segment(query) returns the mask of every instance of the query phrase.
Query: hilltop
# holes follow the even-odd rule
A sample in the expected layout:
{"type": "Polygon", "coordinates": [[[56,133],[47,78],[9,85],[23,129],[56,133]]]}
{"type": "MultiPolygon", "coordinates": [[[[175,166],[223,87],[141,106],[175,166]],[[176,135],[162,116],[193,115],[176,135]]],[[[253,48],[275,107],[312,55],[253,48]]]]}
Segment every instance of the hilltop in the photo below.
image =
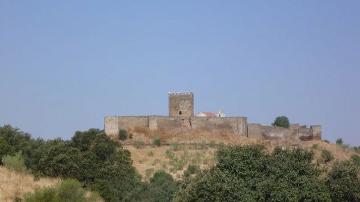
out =
{"type": "Polygon", "coordinates": [[[302,141],[294,139],[276,139],[268,140],[261,138],[244,137],[227,131],[182,130],[172,130],[171,132],[162,130],[151,131],[145,128],[136,128],[133,130],[129,130],[128,133],[129,138],[124,141],[116,140],[126,149],[130,151],[134,166],[145,179],[149,179],[156,170],[164,170],[172,175],[175,179],[180,179],[189,165],[195,165],[202,169],[212,167],[216,163],[215,154],[218,148],[227,145],[260,145],[264,146],[265,150],[269,152],[273,151],[275,147],[286,148],[302,148],[314,152],[314,163],[323,169],[327,169],[336,161],[350,160],[352,156],[358,153],[344,145],[339,145],[320,140],[316,140],[302,141]],[[323,151],[329,151],[332,157],[331,161],[325,163],[323,151]]]}

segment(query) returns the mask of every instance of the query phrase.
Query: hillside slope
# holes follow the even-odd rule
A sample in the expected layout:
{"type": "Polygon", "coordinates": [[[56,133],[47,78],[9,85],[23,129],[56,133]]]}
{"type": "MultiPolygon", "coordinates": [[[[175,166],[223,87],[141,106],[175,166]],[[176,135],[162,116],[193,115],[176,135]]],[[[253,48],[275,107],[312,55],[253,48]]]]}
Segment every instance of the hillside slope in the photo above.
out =
{"type": "Polygon", "coordinates": [[[125,141],[121,142],[131,153],[133,164],[146,181],[156,170],[164,170],[173,175],[176,179],[180,179],[189,165],[196,165],[203,169],[213,166],[216,162],[215,155],[217,148],[223,145],[251,145],[258,144],[263,145],[269,153],[276,147],[287,148],[302,148],[313,151],[314,155],[314,163],[318,165],[321,169],[327,169],[333,162],[350,159],[352,155],[357,154],[352,150],[343,146],[329,143],[320,140],[306,141],[301,141],[292,139],[282,140],[270,140],[250,138],[237,135],[224,131],[177,131],[170,133],[166,133],[162,131],[150,131],[143,129],[137,129],[129,132],[132,138],[125,141]],[[323,158],[321,154],[323,150],[327,150],[333,155],[334,159],[330,162],[324,163],[323,158]],[[154,139],[160,139],[160,146],[154,145],[154,139]]]}
{"type": "Polygon", "coordinates": [[[53,186],[59,182],[59,179],[53,178],[41,178],[35,181],[33,176],[30,174],[21,173],[10,170],[4,167],[0,166],[0,202],[13,202],[17,198],[21,198],[25,193],[32,192],[39,188],[53,186]]]}

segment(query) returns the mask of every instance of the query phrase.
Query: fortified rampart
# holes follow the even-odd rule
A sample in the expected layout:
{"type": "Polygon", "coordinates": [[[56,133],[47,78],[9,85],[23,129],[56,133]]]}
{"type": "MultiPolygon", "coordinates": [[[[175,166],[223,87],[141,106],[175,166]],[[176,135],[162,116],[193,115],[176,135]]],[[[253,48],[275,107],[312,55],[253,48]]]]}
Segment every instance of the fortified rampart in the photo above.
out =
{"type": "Polygon", "coordinates": [[[118,134],[120,129],[125,129],[129,130],[140,127],[141,128],[147,128],[151,130],[163,130],[179,128],[188,129],[220,130],[231,130],[233,133],[244,136],[247,136],[247,117],[213,117],[209,118],[205,117],[193,117],[185,118],[162,116],[106,116],[105,119],[105,130],[106,134],[113,136],[118,134]]]}
{"type": "Polygon", "coordinates": [[[319,125],[313,125],[308,128],[305,126],[301,126],[298,124],[294,124],[292,125],[288,128],[277,127],[271,126],[266,126],[259,124],[258,124],[251,123],[247,125],[248,132],[248,136],[251,137],[269,139],[289,139],[293,138],[301,140],[306,140],[321,139],[321,126],[319,125]]]}
{"type": "Polygon", "coordinates": [[[224,130],[231,131],[235,134],[248,137],[253,137],[269,139],[278,139],[293,138],[303,140],[321,139],[321,125],[313,125],[308,128],[295,123],[288,128],[283,128],[270,126],[266,126],[259,124],[248,124],[246,117],[194,117],[194,96],[192,92],[179,93],[169,92],[169,116],[106,116],[104,122],[105,133],[112,136],[118,135],[120,129],[125,129],[129,130],[140,127],[141,128],[146,128],[150,130],[168,130],[181,128],[182,129],[193,129],[216,130],[224,130]]]}

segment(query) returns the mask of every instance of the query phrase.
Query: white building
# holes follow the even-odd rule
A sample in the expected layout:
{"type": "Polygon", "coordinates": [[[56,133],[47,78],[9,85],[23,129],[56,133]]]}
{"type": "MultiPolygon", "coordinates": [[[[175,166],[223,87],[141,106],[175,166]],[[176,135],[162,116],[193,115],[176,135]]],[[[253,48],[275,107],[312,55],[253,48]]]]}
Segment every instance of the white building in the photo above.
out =
{"type": "Polygon", "coordinates": [[[212,112],[201,112],[196,115],[198,117],[225,117],[225,114],[221,111],[223,110],[218,110],[220,111],[216,113],[212,112]]]}

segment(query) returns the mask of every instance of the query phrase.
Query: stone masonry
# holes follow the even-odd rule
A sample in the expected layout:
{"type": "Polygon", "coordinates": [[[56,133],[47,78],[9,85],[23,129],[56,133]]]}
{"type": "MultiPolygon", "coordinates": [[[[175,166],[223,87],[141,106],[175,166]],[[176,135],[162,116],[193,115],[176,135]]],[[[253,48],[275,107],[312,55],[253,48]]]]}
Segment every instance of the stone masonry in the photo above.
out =
{"type": "Polygon", "coordinates": [[[119,132],[120,129],[133,129],[137,127],[147,128],[151,130],[169,130],[178,128],[189,129],[223,130],[230,130],[235,134],[243,136],[270,139],[295,138],[301,140],[321,139],[321,125],[313,125],[308,128],[305,126],[301,126],[298,124],[294,124],[289,128],[282,128],[270,126],[265,126],[258,124],[248,124],[246,117],[194,117],[194,95],[190,92],[180,93],[170,92],[168,96],[169,102],[169,116],[106,116],[104,121],[105,133],[111,136],[116,136],[119,132]]]}

